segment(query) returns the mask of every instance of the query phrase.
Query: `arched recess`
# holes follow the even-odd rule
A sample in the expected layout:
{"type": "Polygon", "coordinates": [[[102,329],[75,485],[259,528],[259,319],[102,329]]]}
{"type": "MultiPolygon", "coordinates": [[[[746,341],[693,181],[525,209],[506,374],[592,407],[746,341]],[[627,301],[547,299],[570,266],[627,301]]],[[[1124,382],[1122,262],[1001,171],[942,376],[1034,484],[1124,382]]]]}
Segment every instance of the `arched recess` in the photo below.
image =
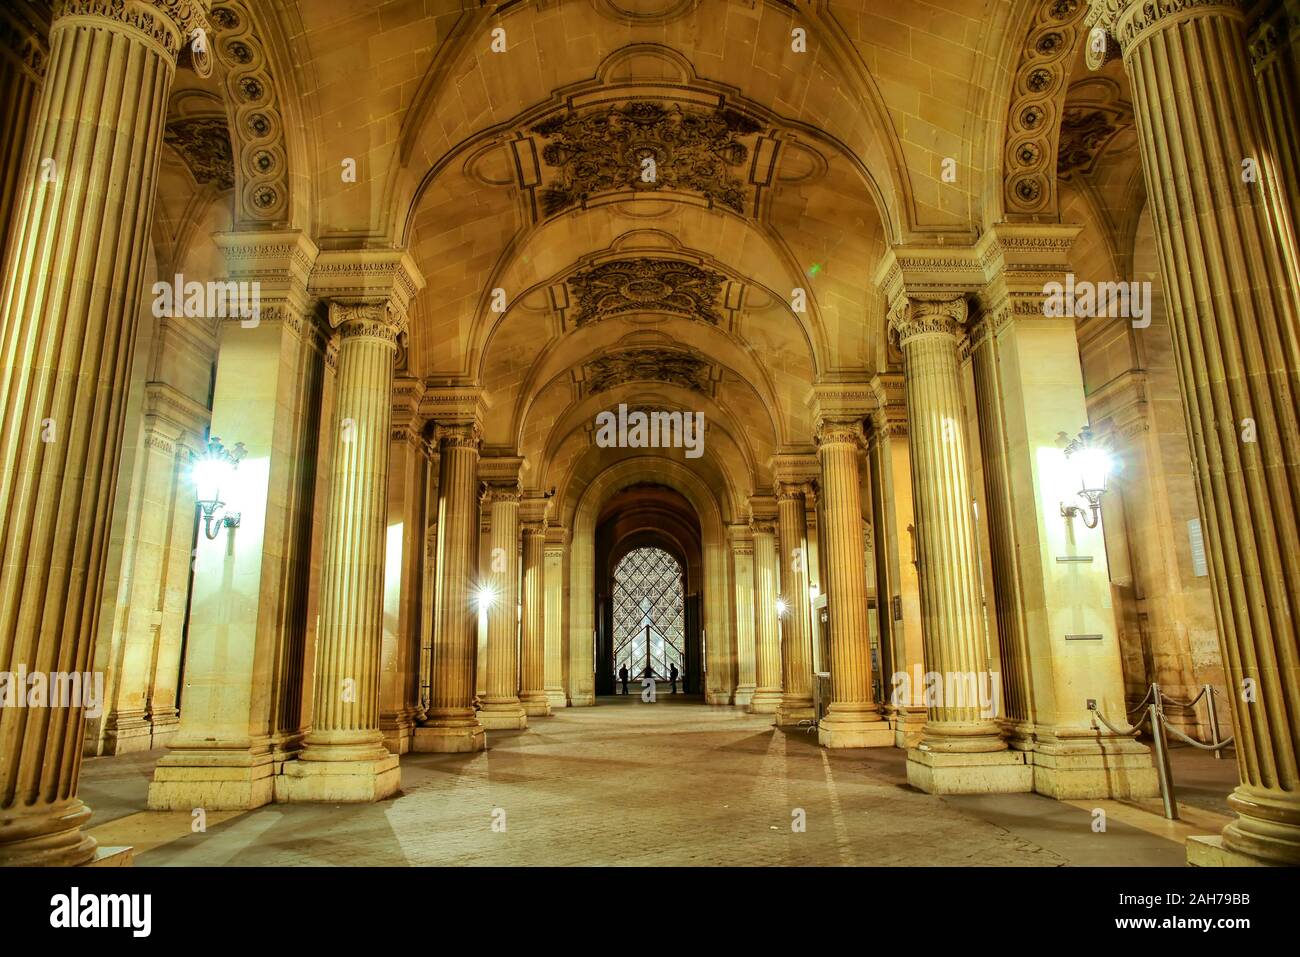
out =
{"type": "MultiPolygon", "coordinates": [[[[614,672],[617,662],[614,652],[618,637],[614,628],[615,571],[623,558],[633,550],[646,547],[661,549],[673,557],[681,570],[685,618],[685,654],[683,690],[691,695],[700,693],[700,643],[699,614],[703,582],[702,553],[698,519],[691,505],[679,492],[661,485],[631,485],[609,499],[598,515],[596,537],[596,593],[597,627],[595,687],[597,696],[614,693],[614,672]]],[[[640,675],[640,668],[631,667],[632,675],[640,675]]]]}
{"type": "Polygon", "coordinates": [[[639,456],[620,461],[599,474],[579,495],[570,525],[572,532],[569,571],[569,683],[567,691],[571,706],[589,706],[595,703],[595,619],[596,529],[603,508],[614,496],[635,483],[654,483],[674,489],[690,504],[699,522],[703,574],[702,601],[706,670],[705,696],[708,703],[731,704],[736,682],[736,659],[731,597],[732,593],[723,511],[709,486],[689,468],[664,456],[639,456]]]}

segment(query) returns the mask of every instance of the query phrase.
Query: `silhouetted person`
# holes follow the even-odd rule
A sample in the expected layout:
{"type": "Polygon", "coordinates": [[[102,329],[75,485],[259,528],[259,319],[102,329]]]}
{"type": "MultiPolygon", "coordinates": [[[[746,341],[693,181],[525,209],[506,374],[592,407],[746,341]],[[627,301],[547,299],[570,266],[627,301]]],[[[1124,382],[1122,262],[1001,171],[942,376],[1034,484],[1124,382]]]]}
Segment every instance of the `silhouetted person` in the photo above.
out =
{"type": "Polygon", "coordinates": [[[675,663],[670,663],[670,671],[671,693],[675,695],[677,693],[676,688],[679,672],[675,663]]]}
{"type": "Polygon", "coordinates": [[[626,695],[629,693],[628,689],[629,673],[625,663],[620,669],[618,673],[623,689],[623,694],[626,695]]]}

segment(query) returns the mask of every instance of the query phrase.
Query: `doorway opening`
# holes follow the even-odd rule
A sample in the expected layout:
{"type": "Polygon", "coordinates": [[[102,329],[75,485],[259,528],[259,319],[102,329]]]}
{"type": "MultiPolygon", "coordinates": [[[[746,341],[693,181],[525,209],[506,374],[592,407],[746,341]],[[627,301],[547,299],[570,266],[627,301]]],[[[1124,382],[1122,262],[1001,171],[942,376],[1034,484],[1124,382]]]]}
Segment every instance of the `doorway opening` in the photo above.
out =
{"type": "Polygon", "coordinates": [[[700,694],[705,685],[702,618],[702,552],[698,518],[689,502],[675,490],[655,484],[639,484],[623,489],[606,503],[596,526],[596,579],[595,690],[597,697],[621,693],[620,670],[627,668],[630,690],[640,693],[644,677],[654,678],[660,693],[668,691],[675,670],[677,678],[676,692],[687,695],[700,694]]]}

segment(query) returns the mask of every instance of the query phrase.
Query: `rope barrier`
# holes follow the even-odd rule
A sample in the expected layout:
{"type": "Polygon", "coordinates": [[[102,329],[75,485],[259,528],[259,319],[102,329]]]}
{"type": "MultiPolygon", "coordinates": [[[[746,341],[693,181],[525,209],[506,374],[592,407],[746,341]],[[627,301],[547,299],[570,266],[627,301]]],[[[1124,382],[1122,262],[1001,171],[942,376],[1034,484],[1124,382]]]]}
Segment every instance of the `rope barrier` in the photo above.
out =
{"type": "Polygon", "coordinates": [[[1166,731],[1185,743],[1202,750],[1217,751],[1233,743],[1235,739],[1235,735],[1222,741],[1209,744],[1198,742],[1183,733],[1165,721],[1165,717],[1162,712],[1160,717],[1166,731]]]}
{"type": "Polygon", "coordinates": [[[1145,707],[1150,699],[1154,689],[1154,685],[1149,685],[1146,694],[1140,703],[1133,708],[1126,711],[1126,715],[1130,715],[1135,713],[1145,707]]]}

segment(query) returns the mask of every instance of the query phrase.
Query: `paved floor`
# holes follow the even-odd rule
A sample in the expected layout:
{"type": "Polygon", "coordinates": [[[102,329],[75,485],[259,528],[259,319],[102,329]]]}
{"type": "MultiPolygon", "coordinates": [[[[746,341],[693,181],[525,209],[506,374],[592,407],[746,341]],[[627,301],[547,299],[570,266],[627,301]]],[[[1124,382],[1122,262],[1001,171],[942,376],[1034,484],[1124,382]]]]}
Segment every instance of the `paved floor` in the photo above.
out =
{"type": "Polygon", "coordinates": [[[84,761],[80,794],[96,811],[90,827],[102,844],[132,844],[138,865],[767,865],[1154,865],[1183,863],[1180,833],[1153,825],[1148,810],[1114,807],[1105,834],[1092,831],[1092,802],[1066,803],[1031,794],[937,798],[907,786],[902,750],[825,751],[806,732],[774,732],[768,718],[680,699],[644,704],[636,697],[603,700],[597,708],[563,710],[524,732],[491,732],[491,750],[475,755],[409,755],[402,757],[402,795],[376,805],[274,805],[247,812],[209,812],[206,832],[193,833],[190,814],[143,812],[149,774],[160,752],[84,761]]]}

